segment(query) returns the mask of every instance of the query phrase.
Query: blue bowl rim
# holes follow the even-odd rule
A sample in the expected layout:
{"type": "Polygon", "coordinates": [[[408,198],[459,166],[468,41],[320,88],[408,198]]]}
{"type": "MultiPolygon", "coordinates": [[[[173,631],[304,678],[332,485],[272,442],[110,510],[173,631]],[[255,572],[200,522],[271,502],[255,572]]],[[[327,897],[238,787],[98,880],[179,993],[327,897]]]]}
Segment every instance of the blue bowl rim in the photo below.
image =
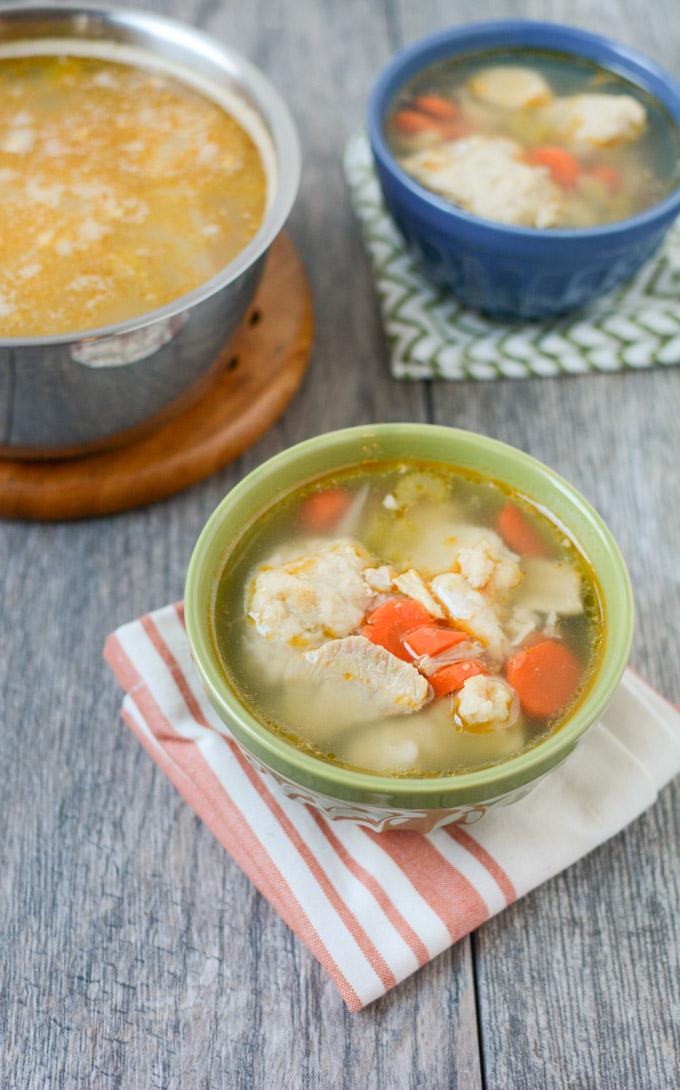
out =
{"type": "Polygon", "coordinates": [[[396,162],[384,138],[383,123],[386,111],[398,86],[419,69],[413,62],[423,57],[423,68],[446,56],[445,46],[475,40],[470,50],[506,45],[502,35],[523,31],[550,39],[543,43],[532,41],[529,46],[591,59],[590,55],[579,51],[578,42],[608,55],[596,62],[622,76],[656,98],[671,112],[680,131],[680,82],[661,66],[634,47],[584,29],[550,21],[511,19],[480,21],[445,28],[417,40],[394,55],[380,72],[370,91],[367,106],[367,128],[372,152],[377,164],[432,213],[439,213],[479,231],[526,240],[529,244],[543,240],[580,241],[625,236],[672,218],[680,211],[680,183],[666,198],[632,217],[590,228],[530,228],[506,224],[473,215],[431,192],[412,179],[396,162]],[[643,80],[645,76],[663,88],[675,102],[676,113],[657,90],[650,89],[643,80]],[[397,79],[404,72],[402,80],[397,79]]]}

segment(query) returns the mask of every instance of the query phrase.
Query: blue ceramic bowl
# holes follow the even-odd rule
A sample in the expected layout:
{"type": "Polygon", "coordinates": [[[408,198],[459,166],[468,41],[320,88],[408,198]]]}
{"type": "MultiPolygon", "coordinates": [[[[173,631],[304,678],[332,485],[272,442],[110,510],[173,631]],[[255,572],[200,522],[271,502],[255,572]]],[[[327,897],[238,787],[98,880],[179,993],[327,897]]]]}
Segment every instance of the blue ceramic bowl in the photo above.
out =
{"type": "Polygon", "coordinates": [[[384,137],[384,121],[394,96],[411,76],[441,59],[498,48],[527,47],[541,48],[589,59],[620,75],[657,98],[680,126],[680,83],[634,48],[582,30],[544,22],[510,20],[470,24],[441,31],[417,42],[396,55],[383,70],[371,91],[368,107],[368,127],[370,143],[385,201],[399,229],[418,255],[429,277],[439,286],[452,291],[464,304],[504,318],[544,318],[575,309],[631,277],[659,246],[680,209],[680,187],[656,205],[631,218],[598,227],[583,229],[536,229],[510,226],[481,219],[462,211],[412,180],[395,162],[384,137]]]}

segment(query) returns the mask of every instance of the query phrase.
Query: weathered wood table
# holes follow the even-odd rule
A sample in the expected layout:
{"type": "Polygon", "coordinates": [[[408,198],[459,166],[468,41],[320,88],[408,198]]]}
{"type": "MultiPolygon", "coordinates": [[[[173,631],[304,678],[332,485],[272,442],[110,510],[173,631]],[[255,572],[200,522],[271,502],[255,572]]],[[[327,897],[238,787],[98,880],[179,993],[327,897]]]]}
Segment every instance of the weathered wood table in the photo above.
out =
{"type": "Polygon", "coordinates": [[[287,444],[330,428],[374,420],[427,420],[473,428],[522,446],[566,475],[598,506],[622,544],[637,590],[638,621],[632,663],[669,697],[680,701],[680,368],[633,374],[486,384],[401,384],[389,378],[371,281],[341,172],[343,142],[358,122],[375,71],[400,44],[448,22],[520,14],[568,21],[618,36],[670,65],[680,65],[680,18],[676,0],[517,0],[288,0],[184,0],[167,0],[162,10],[199,24],[261,64],[287,97],[300,124],[305,164],[302,188],[291,226],[313,281],[319,326],[313,365],[302,391],[282,422],[237,465],[172,501],[107,521],[57,525],[2,524],[2,735],[0,911],[2,958],[0,1086],[5,1090],[191,1090],[195,1088],[400,1090],[407,1088],[479,1090],[670,1090],[680,1085],[680,882],[678,785],[666,790],[656,806],[626,832],[498,917],[360,1015],[349,1015],[323,973],[179,797],[118,720],[119,692],[99,657],[106,632],[123,621],[180,596],[191,547],[205,518],[235,479],[287,444]]]}

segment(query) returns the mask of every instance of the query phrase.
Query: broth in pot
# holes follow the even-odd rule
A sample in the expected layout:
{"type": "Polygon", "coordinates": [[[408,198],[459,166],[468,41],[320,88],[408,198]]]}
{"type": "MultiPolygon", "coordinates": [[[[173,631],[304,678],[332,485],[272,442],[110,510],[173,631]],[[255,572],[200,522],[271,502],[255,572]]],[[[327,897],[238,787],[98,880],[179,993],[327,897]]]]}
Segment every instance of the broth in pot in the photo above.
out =
{"type": "MultiPolygon", "coordinates": [[[[199,287],[241,253],[261,225],[267,204],[268,178],[262,151],[265,141],[244,105],[234,99],[233,109],[175,77],[171,70],[139,64],[81,54],[83,43],[61,43],[37,55],[11,55],[11,47],[0,50],[0,179],[3,197],[0,207],[0,337],[51,335],[94,329],[145,314],[199,287]]],[[[109,47],[112,57],[125,56],[125,48],[109,47]]]]}

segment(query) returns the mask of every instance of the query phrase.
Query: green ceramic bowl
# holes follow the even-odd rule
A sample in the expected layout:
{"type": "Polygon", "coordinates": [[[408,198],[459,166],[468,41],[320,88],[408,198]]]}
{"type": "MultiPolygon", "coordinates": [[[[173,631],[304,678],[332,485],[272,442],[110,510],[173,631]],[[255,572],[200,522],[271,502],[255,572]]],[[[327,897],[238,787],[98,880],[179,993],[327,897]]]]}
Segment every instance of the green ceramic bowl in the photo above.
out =
{"type": "Polygon", "coordinates": [[[455,821],[475,821],[492,805],[514,801],[568,756],[584,733],[595,723],[612,697],[628,659],[633,627],[633,606],[629,576],[617,545],[602,519],[577,491],[550,469],[521,451],[484,436],[452,428],[415,424],[380,424],[328,433],[291,447],[254,470],[229,493],[209,519],[198,540],[189,565],[185,596],[186,626],[196,666],[216,714],[253,764],[272,773],[287,793],[317,807],[332,817],[353,819],[377,829],[400,828],[427,830],[455,821]],[[463,774],[429,778],[396,778],[347,770],[298,750],[257,721],[230,686],[219,663],[211,633],[211,613],[219,575],[231,550],[252,521],[282,494],[319,475],[368,460],[406,456],[469,468],[505,482],[529,497],[561,524],[589,559],[600,585],[605,610],[606,636],[599,669],[588,692],[567,723],[534,748],[493,767],[463,774]]]}

